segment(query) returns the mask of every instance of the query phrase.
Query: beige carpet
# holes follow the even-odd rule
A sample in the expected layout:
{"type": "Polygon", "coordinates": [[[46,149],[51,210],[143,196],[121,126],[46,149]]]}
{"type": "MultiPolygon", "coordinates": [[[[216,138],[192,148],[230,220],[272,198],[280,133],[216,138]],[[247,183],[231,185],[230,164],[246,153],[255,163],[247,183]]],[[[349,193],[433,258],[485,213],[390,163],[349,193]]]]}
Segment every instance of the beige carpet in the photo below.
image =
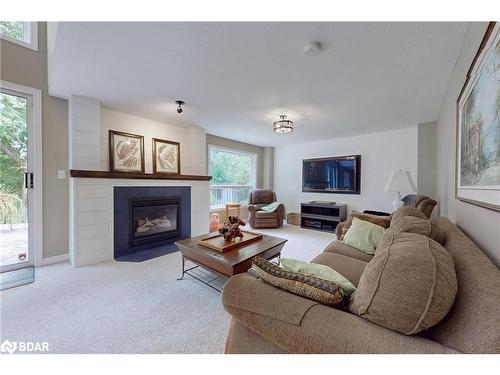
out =
{"type": "MultiPolygon", "coordinates": [[[[180,276],[180,255],[178,252],[140,263],[128,263],[111,261],[88,267],[74,269],[67,262],[38,268],[35,283],[0,292],[1,341],[48,341],[51,353],[222,353],[229,322],[229,317],[220,303],[220,294],[188,276],[182,281],[175,280],[180,276]]],[[[310,230],[304,230],[292,225],[286,225],[281,229],[261,231],[289,239],[282,256],[310,260],[334,239],[334,235],[310,230]]]]}

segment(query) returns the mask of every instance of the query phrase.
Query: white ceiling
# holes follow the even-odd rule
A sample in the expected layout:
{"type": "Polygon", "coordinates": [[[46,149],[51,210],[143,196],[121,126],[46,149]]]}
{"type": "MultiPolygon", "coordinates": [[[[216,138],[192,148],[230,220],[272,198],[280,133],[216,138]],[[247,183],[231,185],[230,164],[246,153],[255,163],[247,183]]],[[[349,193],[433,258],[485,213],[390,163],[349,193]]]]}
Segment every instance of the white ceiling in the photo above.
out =
{"type": "Polygon", "coordinates": [[[52,52],[49,58],[49,87],[52,94],[65,97],[75,94],[99,98],[104,106],[158,121],[181,125],[199,125],[209,133],[254,144],[272,146],[402,128],[437,119],[444,96],[468,23],[111,23],[85,23],[57,23],[56,40],[49,40],[52,52]],[[272,124],[282,112],[296,123],[293,134],[277,135],[272,132],[272,124]],[[304,46],[312,40],[324,44],[321,53],[312,57],[303,54],[304,46]],[[187,103],[183,115],[176,114],[174,99],[182,99],[187,103]]]}

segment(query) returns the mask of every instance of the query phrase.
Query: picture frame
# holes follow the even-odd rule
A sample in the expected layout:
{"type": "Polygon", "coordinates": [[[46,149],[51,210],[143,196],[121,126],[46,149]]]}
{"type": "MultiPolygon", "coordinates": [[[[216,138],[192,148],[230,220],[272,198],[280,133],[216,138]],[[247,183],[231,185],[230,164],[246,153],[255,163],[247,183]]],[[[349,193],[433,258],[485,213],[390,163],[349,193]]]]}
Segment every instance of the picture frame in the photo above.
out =
{"type": "Polygon", "coordinates": [[[498,148],[500,133],[499,105],[496,99],[500,97],[500,23],[490,22],[477,53],[472,62],[467,74],[466,80],[457,100],[456,111],[456,144],[455,175],[455,198],[464,202],[500,212],[500,157],[498,148]]]}
{"type": "Polygon", "coordinates": [[[180,143],[175,141],[166,140],[157,138],[153,138],[152,156],[153,166],[153,173],[158,174],[179,175],[181,170],[180,167],[180,143]]]}
{"type": "Polygon", "coordinates": [[[112,172],[137,173],[145,173],[144,146],[144,137],[141,135],[134,134],[113,130],[109,130],[109,170],[112,172]]]}

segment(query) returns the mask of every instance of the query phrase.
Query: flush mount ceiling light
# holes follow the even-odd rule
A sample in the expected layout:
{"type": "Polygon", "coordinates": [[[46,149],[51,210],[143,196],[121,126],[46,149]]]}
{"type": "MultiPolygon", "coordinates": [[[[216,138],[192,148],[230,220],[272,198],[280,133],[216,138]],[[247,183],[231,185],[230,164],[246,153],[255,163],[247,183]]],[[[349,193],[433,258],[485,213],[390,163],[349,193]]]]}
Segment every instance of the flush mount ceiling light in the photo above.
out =
{"type": "Polygon", "coordinates": [[[281,120],[274,122],[274,130],[273,128],[274,133],[283,134],[287,133],[291,133],[293,130],[293,122],[290,120],[286,120],[287,116],[285,115],[280,115],[281,120]]]}
{"type": "Polygon", "coordinates": [[[178,105],[177,109],[177,113],[179,114],[183,113],[183,109],[182,107],[185,103],[184,101],[178,100],[174,102],[178,105]]]}
{"type": "Polygon", "coordinates": [[[322,46],[320,42],[309,42],[304,49],[304,54],[307,56],[314,56],[318,54],[321,51],[322,47],[322,46]]]}

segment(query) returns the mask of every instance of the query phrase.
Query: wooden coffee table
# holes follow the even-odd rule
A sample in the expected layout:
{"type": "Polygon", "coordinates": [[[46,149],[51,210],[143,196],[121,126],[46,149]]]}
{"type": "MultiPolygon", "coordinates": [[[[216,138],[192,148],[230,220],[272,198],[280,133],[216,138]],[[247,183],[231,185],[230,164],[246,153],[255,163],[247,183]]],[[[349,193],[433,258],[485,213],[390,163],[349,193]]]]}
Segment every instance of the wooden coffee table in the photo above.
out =
{"type": "Polygon", "coordinates": [[[244,246],[222,253],[198,244],[198,241],[214,235],[213,232],[208,234],[199,236],[175,242],[182,255],[182,276],[177,280],[183,280],[185,273],[220,292],[221,290],[208,283],[197,276],[191,271],[199,267],[202,267],[215,274],[227,278],[248,271],[252,265],[252,259],[257,256],[270,260],[280,257],[281,251],[287,240],[280,238],[263,234],[263,238],[244,246]],[[186,259],[195,265],[186,269],[186,259]]]}

